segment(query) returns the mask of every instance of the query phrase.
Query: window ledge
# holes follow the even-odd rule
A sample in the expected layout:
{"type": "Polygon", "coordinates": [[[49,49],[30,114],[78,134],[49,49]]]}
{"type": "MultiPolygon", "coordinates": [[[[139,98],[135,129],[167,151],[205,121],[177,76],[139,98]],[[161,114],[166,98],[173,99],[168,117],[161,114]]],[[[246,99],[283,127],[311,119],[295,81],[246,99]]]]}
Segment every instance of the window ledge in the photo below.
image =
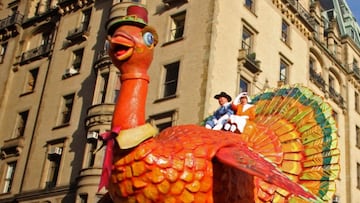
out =
{"type": "Polygon", "coordinates": [[[67,79],[75,76],[80,74],[78,71],[77,73],[69,74],[63,74],[62,79],[62,80],[66,80],[67,79]]]}
{"type": "Polygon", "coordinates": [[[184,40],[184,37],[179,37],[179,38],[169,41],[166,42],[162,44],[162,46],[166,46],[170,44],[176,43],[176,42],[184,40]]]}
{"type": "Polygon", "coordinates": [[[61,124],[57,126],[53,127],[52,131],[53,130],[54,130],[66,127],[70,126],[70,123],[63,123],[65,124],[61,124]]]}
{"type": "Polygon", "coordinates": [[[280,37],[280,41],[286,45],[289,49],[292,49],[290,45],[290,44],[289,40],[284,40],[281,38],[280,37]]]}
{"type": "Polygon", "coordinates": [[[154,103],[158,103],[168,100],[173,99],[178,97],[178,95],[176,94],[174,95],[172,95],[158,99],[154,101],[154,103]]]}
{"type": "Polygon", "coordinates": [[[244,7],[251,13],[256,17],[257,17],[257,16],[255,12],[255,8],[252,8],[248,6],[245,4],[244,3],[244,7]]]}
{"type": "Polygon", "coordinates": [[[33,89],[32,91],[30,91],[20,94],[20,97],[27,96],[25,95],[33,94],[34,93],[33,89]]]}

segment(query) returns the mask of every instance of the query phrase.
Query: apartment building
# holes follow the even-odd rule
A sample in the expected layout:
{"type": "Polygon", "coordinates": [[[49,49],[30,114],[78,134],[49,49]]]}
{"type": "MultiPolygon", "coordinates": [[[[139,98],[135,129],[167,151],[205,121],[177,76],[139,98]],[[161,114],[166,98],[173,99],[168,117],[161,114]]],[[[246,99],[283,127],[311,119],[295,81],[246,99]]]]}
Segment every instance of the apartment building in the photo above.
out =
{"type": "Polygon", "coordinates": [[[159,43],[156,48],[154,60],[149,71],[150,79],[146,117],[161,130],[170,126],[192,123],[198,124],[215,110],[218,104],[212,97],[222,90],[234,96],[243,91],[248,91],[252,95],[279,85],[300,83],[309,87],[328,101],[333,108],[338,125],[339,147],[341,151],[341,171],[337,184],[337,191],[332,202],[356,203],[360,196],[360,75],[358,60],[360,62],[360,30],[345,0],[252,0],[230,1],[208,0],[139,0],[135,1],[55,0],[0,0],[0,150],[1,154],[0,169],[0,202],[17,202],[26,203],[61,202],[96,203],[106,191],[97,191],[101,172],[104,148],[97,151],[103,144],[98,135],[110,129],[112,114],[120,85],[118,71],[111,63],[106,53],[106,22],[117,15],[121,15],[126,7],[133,3],[141,3],[147,6],[149,14],[149,24],[157,29],[159,36],[159,43]]]}

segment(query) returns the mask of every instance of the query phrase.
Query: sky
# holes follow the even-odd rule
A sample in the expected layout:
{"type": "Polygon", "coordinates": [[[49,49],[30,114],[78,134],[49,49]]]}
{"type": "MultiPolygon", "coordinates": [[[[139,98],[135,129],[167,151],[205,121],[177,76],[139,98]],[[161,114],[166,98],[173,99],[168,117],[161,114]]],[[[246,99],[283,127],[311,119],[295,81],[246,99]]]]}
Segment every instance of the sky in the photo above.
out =
{"type": "Polygon", "coordinates": [[[350,8],[350,9],[352,13],[355,17],[359,25],[360,23],[360,0],[346,0],[347,3],[350,8]]]}

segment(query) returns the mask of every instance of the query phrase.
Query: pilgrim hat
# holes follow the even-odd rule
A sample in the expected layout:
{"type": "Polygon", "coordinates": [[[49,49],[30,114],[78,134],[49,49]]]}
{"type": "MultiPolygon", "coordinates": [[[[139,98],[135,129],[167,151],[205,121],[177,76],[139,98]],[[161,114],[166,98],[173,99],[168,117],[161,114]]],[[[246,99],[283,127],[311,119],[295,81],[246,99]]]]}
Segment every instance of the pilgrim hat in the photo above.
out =
{"type": "Polygon", "coordinates": [[[213,97],[216,99],[220,99],[218,98],[223,97],[227,98],[228,102],[230,102],[232,100],[231,95],[230,97],[227,93],[223,92],[221,92],[213,97]]]}

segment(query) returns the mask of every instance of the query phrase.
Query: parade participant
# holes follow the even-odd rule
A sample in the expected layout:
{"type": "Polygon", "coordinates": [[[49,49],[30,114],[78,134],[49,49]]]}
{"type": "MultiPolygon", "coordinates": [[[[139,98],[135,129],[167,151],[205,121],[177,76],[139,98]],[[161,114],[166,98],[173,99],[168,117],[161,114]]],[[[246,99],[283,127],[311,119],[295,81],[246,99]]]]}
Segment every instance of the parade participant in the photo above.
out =
{"type": "Polygon", "coordinates": [[[240,133],[243,133],[246,124],[248,120],[253,120],[255,117],[255,105],[248,103],[252,101],[251,100],[248,95],[247,92],[242,92],[236,97],[231,105],[231,106],[235,113],[235,115],[230,116],[229,121],[230,122],[225,125],[224,129],[227,130],[234,132],[238,129],[240,133]]]}
{"type": "Polygon", "coordinates": [[[231,103],[230,103],[232,99],[228,94],[224,92],[221,92],[213,97],[216,99],[217,99],[220,106],[213,114],[213,115],[208,118],[205,124],[205,127],[209,129],[217,130],[221,130],[222,129],[224,124],[228,121],[229,117],[234,114],[234,112],[231,107],[231,103]]]}

